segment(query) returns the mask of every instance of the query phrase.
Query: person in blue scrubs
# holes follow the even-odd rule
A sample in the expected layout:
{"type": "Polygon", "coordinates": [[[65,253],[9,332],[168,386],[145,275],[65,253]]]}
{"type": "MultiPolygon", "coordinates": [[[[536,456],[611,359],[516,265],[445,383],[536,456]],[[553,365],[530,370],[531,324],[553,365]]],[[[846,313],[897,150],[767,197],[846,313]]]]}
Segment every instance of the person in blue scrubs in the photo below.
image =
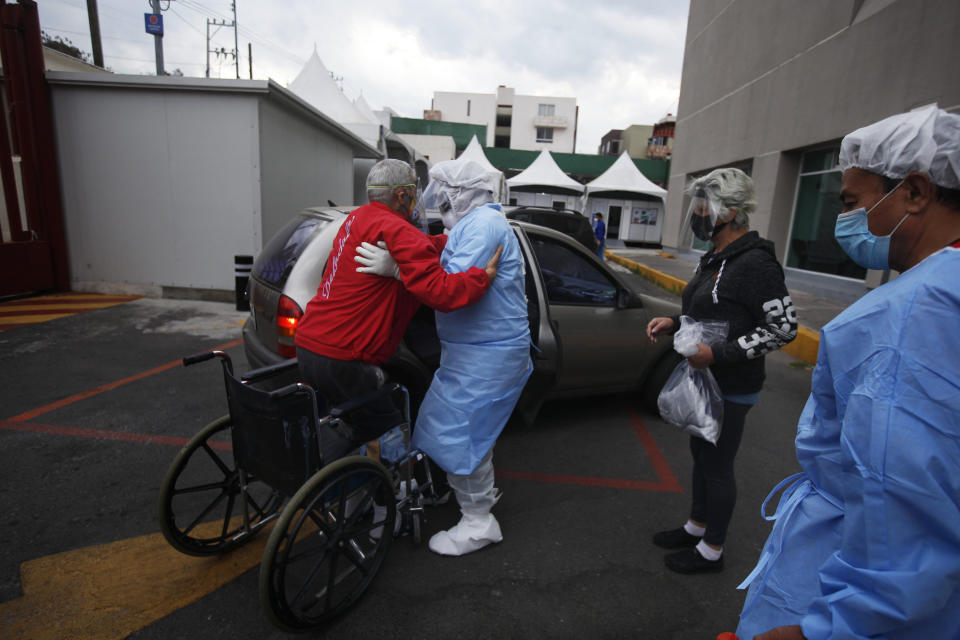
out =
{"type": "Polygon", "coordinates": [[[842,208],[835,230],[836,240],[855,262],[869,269],[895,269],[901,275],[862,297],[823,328],[811,392],[799,422],[795,448],[803,472],[782,482],[770,496],[783,489],[773,528],[754,570],[740,588],[749,587],[737,632],[739,639],[777,640],[843,638],[933,639],[960,638],[960,338],[960,287],[960,116],[932,107],[890,117],[848,134],[841,143],[842,208]]]}
{"type": "Polygon", "coordinates": [[[594,214],[594,221],[593,226],[595,237],[597,244],[597,255],[600,260],[604,260],[605,241],[606,233],[606,226],[603,221],[603,217],[601,213],[598,212],[594,214]]]}
{"type": "MultiPolygon", "coordinates": [[[[501,495],[494,485],[493,446],[511,414],[532,371],[530,335],[526,301],[524,265],[519,242],[492,195],[499,177],[472,160],[454,160],[437,163],[430,169],[430,183],[423,196],[423,207],[439,212],[449,236],[439,262],[447,273],[461,273],[478,264],[482,266],[502,247],[496,278],[480,302],[453,312],[436,312],[436,327],[442,348],[441,361],[419,411],[411,444],[425,453],[445,471],[463,516],[454,527],[431,536],[428,547],[438,554],[456,556],[466,554],[502,540],[501,528],[491,510],[501,495]]],[[[376,253],[378,248],[367,245],[365,252],[376,253]]],[[[383,276],[392,273],[392,266],[382,271],[383,276]]]]}

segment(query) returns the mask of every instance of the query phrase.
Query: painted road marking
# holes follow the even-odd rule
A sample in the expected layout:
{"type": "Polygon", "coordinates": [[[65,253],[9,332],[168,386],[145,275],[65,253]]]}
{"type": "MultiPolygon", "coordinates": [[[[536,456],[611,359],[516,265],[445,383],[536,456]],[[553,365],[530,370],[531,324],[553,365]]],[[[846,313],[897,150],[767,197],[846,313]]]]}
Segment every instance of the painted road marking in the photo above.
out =
{"type": "Polygon", "coordinates": [[[53,320],[82,312],[106,308],[126,303],[140,298],[140,296],[116,296],[96,294],[55,294],[53,295],[24,298],[0,303],[0,332],[21,326],[53,320]]]}
{"type": "MultiPolygon", "coordinates": [[[[249,543],[225,555],[207,558],[188,557],[173,549],[161,534],[152,534],[34,559],[20,565],[24,597],[0,604],[0,628],[4,628],[4,637],[38,640],[58,640],[62,638],[120,640],[215,591],[260,563],[268,534],[265,530],[249,543]]],[[[37,416],[178,366],[180,359],[68,397],[0,421],[0,429],[4,429],[75,437],[183,447],[187,438],[43,424],[27,422],[37,416]]],[[[500,478],[620,489],[671,492],[683,491],[640,416],[630,411],[630,421],[659,479],[655,482],[587,476],[560,475],[497,469],[500,478]]],[[[236,339],[214,349],[223,350],[242,343],[236,339]]],[[[215,447],[229,449],[229,441],[217,442],[215,447]]],[[[215,522],[208,524],[216,532],[223,523],[215,522]]]]}
{"type": "MultiPolygon", "coordinates": [[[[27,640],[120,640],[217,590],[259,564],[269,535],[269,525],[248,543],[222,556],[202,558],[183,555],[171,547],[160,533],[152,534],[48,556],[22,563],[21,574],[24,597],[0,604],[0,625],[6,638],[21,638],[27,640]]],[[[212,535],[216,535],[221,523],[210,523],[212,535]]]]}
{"type": "MultiPolygon", "coordinates": [[[[182,365],[182,360],[178,359],[164,364],[144,372],[85,391],[73,395],[43,406],[17,415],[7,419],[7,422],[23,422],[62,407],[116,388],[124,385],[182,365]]],[[[242,343],[242,339],[237,339],[210,349],[212,351],[222,351],[242,343]]]]}

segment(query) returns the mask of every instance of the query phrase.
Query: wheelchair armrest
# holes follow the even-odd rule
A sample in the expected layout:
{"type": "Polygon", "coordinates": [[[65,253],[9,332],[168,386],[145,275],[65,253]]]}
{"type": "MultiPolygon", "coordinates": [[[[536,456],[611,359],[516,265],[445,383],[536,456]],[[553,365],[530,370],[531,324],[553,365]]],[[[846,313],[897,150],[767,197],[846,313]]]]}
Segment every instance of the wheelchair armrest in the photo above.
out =
{"type": "Polygon", "coordinates": [[[285,397],[295,393],[301,392],[314,393],[313,389],[306,384],[298,382],[285,386],[273,391],[267,392],[268,396],[272,399],[276,399],[285,397]]]}
{"type": "Polygon", "coordinates": [[[364,395],[332,408],[328,414],[334,417],[339,417],[356,409],[382,396],[387,395],[401,388],[400,383],[387,383],[375,391],[364,395]]]}
{"type": "Polygon", "coordinates": [[[249,371],[241,377],[241,381],[246,382],[253,382],[272,377],[296,368],[298,363],[296,357],[273,365],[269,365],[261,368],[249,371]]]}

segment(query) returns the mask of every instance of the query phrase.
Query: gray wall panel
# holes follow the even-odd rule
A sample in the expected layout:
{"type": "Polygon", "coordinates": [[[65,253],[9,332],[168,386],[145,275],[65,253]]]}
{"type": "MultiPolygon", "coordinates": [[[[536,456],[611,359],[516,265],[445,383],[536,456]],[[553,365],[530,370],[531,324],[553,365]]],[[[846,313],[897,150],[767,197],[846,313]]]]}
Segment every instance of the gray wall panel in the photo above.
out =
{"type": "Polygon", "coordinates": [[[327,206],[328,199],[339,205],[351,205],[354,198],[352,150],[347,144],[321,130],[294,111],[264,97],[260,104],[261,154],[262,159],[261,178],[263,238],[265,242],[295,213],[308,206],[327,206]]]}
{"type": "Polygon", "coordinates": [[[213,93],[91,88],[80,86],[54,86],[52,92],[72,275],[75,281],[123,282],[146,285],[225,289],[233,289],[233,255],[252,252],[256,246],[251,230],[258,226],[259,200],[257,174],[256,99],[252,96],[226,96],[213,93]]]}

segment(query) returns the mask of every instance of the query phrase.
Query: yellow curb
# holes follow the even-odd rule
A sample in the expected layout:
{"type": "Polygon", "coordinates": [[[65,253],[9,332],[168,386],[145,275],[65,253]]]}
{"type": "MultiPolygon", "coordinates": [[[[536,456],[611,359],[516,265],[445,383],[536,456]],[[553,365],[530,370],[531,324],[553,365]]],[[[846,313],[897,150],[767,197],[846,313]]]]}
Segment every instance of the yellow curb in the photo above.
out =
{"type": "MultiPolygon", "coordinates": [[[[677,295],[681,294],[687,283],[685,280],[669,275],[647,266],[615,254],[608,250],[604,252],[607,259],[623,266],[655,283],[662,288],[677,295]]],[[[796,338],[782,349],[786,353],[799,360],[812,365],[816,364],[819,345],[819,332],[815,331],[803,326],[799,326],[796,338]]]]}

